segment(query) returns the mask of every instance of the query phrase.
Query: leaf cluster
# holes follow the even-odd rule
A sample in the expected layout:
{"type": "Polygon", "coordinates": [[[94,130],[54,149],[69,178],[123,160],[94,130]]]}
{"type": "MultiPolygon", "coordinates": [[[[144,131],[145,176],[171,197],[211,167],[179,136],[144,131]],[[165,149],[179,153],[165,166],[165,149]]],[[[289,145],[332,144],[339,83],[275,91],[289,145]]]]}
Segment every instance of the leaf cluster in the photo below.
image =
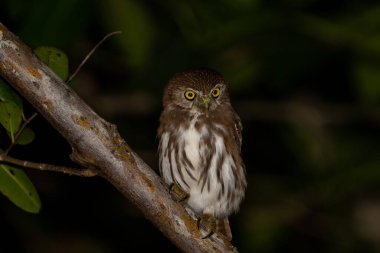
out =
{"type": "MultiPolygon", "coordinates": [[[[29,122],[24,115],[22,99],[4,80],[0,79],[0,124],[5,129],[10,142],[6,151],[0,150],[0,155],[8,155],[14,145],[28,145],[35,139],[35,135],[34,131],[26,126],[29,122]]],[[[41,208],[41,202],[36,189],[24,170],[4,163],[0,163],[0,192],[16,205],[27,212],[38,213],[41,208]]],[[[68,59],[65,53],[58,49],[51,47],[37,47],[34,52],[37,56],[55,72],[58,76],[64,80],[68,79],[68,59]]]]}

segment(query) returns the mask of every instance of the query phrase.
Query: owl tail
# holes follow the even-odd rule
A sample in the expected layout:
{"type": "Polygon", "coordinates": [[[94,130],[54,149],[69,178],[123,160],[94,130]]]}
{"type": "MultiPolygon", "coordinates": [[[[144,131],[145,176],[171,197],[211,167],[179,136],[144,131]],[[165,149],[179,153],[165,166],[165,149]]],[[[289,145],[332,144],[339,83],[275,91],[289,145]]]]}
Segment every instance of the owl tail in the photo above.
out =
{"type": "Polygon", "coordinates": [[[230,241],[232,240],[232,236],[231,229],[230,227],[228,218],[223,218],[225,219],[217,219],[216,222],[216,230],[220,233],[224,235],[228,241],[230,241]]]}

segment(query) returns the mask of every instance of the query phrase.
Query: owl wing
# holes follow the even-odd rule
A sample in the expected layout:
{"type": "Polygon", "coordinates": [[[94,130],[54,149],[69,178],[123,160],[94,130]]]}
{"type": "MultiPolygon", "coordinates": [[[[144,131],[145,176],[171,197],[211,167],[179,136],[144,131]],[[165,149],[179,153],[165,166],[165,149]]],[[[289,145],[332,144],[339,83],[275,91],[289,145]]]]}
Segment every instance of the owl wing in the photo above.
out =
{"type": "Polygon", "coordinates": [[[243,127],[241,121],[239,117],[236,113],[233,113],[234,117],[234,129],[233,134],[235,142],[237,143],[240,151],[241,151],[242,139],[242,131],[243,127]]]}

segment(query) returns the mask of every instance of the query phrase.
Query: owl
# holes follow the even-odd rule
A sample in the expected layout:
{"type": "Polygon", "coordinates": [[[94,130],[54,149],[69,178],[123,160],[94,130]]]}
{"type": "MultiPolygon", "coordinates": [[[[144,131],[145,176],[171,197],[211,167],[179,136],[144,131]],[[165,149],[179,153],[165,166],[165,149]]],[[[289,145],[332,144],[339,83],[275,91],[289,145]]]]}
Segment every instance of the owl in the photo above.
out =
{"type": "Polygon", "coordinates": [[[160,117],[160,125],[158,130],[159,146],[159,169],[165,183],[177,192],[184,193],[185,204],[202,220],[208,220],[208,229],[211,234],[215,232],[217,221],[226,221],[229,215],[237,211],[244,196],[247,184],[246,179],[245,167],[240,154],[242,141],[242,125],[239,117],[231,105],[226,82],[222,76],[214,70],[203,68],[189,70],[175,74],[169,81],[164,91],[163,102],[163,110],[160,117]]]}

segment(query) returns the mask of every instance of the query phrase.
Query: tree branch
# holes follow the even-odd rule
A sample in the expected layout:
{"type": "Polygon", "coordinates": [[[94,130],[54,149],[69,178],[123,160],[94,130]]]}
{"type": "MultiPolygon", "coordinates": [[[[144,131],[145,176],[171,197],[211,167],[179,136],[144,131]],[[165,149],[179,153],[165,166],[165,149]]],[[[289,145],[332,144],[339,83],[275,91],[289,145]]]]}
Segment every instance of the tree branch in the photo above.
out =
{"type": "Polygon", "coordinates": [[[121,31],[116,31],[108,34],[99,41],[90,51],[82,61],[71,76],[68,79],[66,83],[69,84],[72,80],[74,78],[84,65],[89,59],[101,44],[105,41],[110,37],[117,34],[121,34],[121,31]]]}
{"type": "Polygon", "coordinates": [[[31,50],[19,39],[0,23],[0,74],[46,118],[52,126],[56,128],[70,144],[73,151],[71,157],[74,161],[88,168],[95,170],[113,185],[127,198],[140,209],[145,216],[149,220],[182,251],[187,252],[237,252],[236,248],[219,236],[214,235],[208,239],[202,239],[202,234],[198,231],[196,223],[179,203],[172,200],[166,186],[162,182],[160,178],[127,144],[120,136],[115,125],[109,123],[101,118],[86,104],[70,88],[33,54],[31,50]]]}
{"type": "Polygon", "coordinates": [[[6,155],[7,154],[1,154],[0,157],[0,162],[4,162],[5,163],[27,168],[41,170],[46,171],[50,171],[59,172],[70,175],[86,177],[91,177],[96,176],[98,175],[96,171],[92,169],[78,169],[64,166],[50,165],[52,164],[36,163],[27,161],[16,159],[6,155]]]}

